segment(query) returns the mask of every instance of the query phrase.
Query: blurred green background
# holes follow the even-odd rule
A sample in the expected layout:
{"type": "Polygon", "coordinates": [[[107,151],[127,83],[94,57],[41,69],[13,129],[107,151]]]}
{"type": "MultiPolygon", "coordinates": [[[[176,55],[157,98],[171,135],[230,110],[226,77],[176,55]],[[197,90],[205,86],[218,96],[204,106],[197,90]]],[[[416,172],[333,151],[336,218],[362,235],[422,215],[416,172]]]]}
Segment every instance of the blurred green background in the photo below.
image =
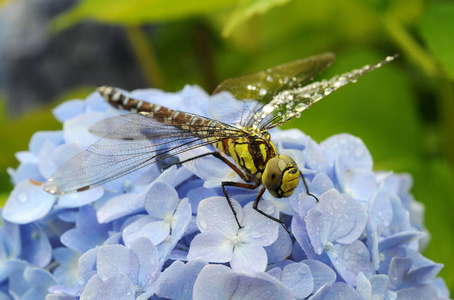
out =
{"type": "Polygon", "coordinates": [[[60,129],[61,125],[52,116],[51,109],[64,100],[85,97],[99,84],[109,84],[128,89],[154,87],[177,92],[186,84],[199,84],[209,92],[224,79],[257,71],[296,59],[327,51],[336,52],[337,60],[322,76],[327,77],[379,61],[389,55],[400,53],[399,59],[329,96],[286,126],[299,128],[319,142],[333,134],[348,132],[363,139],[373,156],[376,170],[390,170],[410,173],[414,179],[413,195],[426,207],[425,222],[432,239],[423,253],[429,258],[446,266],[441,273],[452,291],[454,286],[453,186],[454,144],[454,1],[392,0],[220,0],[216,1],[158,0],[67,0],[64,5],[55,1],[40,1],[24,8],[30,1],[0,1],[0,140],[4,143],[0,149],[0,191],[4,202],[12,188],[5,169],[18,166],[14,152],[27,149],[30,137],[35,131],[60,129]]]}

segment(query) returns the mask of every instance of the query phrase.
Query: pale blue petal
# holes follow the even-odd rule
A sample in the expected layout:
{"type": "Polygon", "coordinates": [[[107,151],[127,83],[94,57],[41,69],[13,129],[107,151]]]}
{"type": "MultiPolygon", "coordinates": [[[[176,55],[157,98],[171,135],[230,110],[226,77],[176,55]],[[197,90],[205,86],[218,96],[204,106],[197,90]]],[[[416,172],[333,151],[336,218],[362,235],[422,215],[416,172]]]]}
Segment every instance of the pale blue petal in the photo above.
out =
{"type": "Polygon", "coordinates": [[[388,227],[391,223],[393,216],[392,206],[389,197],[389,193],[380,189],[375,196],[368,210],[370,217],[373,221],[375,225],[379,225],[382,227],[388,227]]]}
{"type": "Polygon", "coordinates": [[[108,277],[104,277],[99,275],[94,276],[90,279],[82,293],[80,299],[83,300],[93,299],[102,300],[120,299],[125,300],[135,300],[135,289],[134,285],[125,274],[121,273],[117,273],[119,274],[114,274],[108,277]]]}
{"type": "MultiPolygon", "coordinates": [[[[244,243],[253,243],[262,246],[269,246],[278,238],[280,224],[264,216],[252,208],[252,201],[243,208],[243,222],[240,224],[244,227],[239,230],[238,235],[244,243]]],[[[273,203],[263,201],[259,203],[258,208],[267,214],[276,218],[279,218],[279,212],[277,208],[273,203]]]]}
{"type": "Polygon", "coordinates": [[[63,123],[63,122],[80,115],[85,112],[85,101],[81,100],[71,100],[63,103],[58,106],[54,109],[52,111],[53,114],[57,120],[63,123]]]}
{"type": "Polygon", "coordinates": [[[37,220],[45,216],[51,209],[56,198],[56,197],[46,192],[42,189],[42,185],[26,180],[15,186],[8,198],[2,211],[3,218],[11,222],[19,224],[26,224],[37,220]]]}
{"type": "Polygon", "coordinates": [[[62,143],[63,143],[63,132],[61,131],[41,131],[34,133],[29,143],[29,148],[30,152],[31,152],[37,156],[38,156],[39,152],[46,141],[51,141],[53,145],[57,146],[58,145],[62,143]]]}
{"type": "MultiPolygon", "coordinates": [[[[238,231],[238,226],[232,211],[225,197],[217,196],[219,197],[215,197],[204,199],[199,205],[197,215],[197,223],[198,227],[201,232],[209,231],[213,230],[229,238],[236,235],[238,231]]],[[[231,202],[237,215],[238,220],[241,225],[243,218],[243,210],[237,201],[231,198],[231,202]]]]}
{"type": "Polygon", "coordinates": [[[315,292],[319,290],[322,286],[326,285],[330,285],[336,281],[336,274],[330,267],[323,263],[317,260],[310,259],[302,261],[302,263],[306,264],[310,269],[314,282],[314,287],[313,291],[315,292]]]}
{"type": "Polygon", "coordinates": [[[178,206],[172,219],[171,225],[172,233],[171,232],[172,237],[177,239],[178,241],[184,235],[186,230],[188,227],[191,220],[192,214],[192,210],[187,198],[183,199],[182,199],[178,206]]]}
{"type": "Polygon", "coordinates": [[[233,253],[232,259],[230,262],[232,269],[238,272],[250,274],[257,272],[264,272],[266,268],[267,264],[267,256],[266,252],[262,246],[255,244],[243,244],[245,243],[238,245],[234,248],[233,253]]]}
{"type": "Polygon", "coordinates": [[[331,285],[326,285],[310,298],[312,300],[336,300],[340,299],[357,300],[363,300],[363,298],[356,292],[354,288],[345,283],[341,282],[336,282],[331,285]]]}
{"type": "Polygon", "coordinates": [[[214,299],[250,300],[255,299],[280,299],[284,300],[293,298],[293,293],[288,289],[272,280],[273,279],[270,275],[268,280],[261,278],[257,278],[246,275],[237,274],[230,268],[220,265],[208,265],[202,269],[195,283],[193,296],[195,300],[214,299]]]}
{"type": "Polygon", "coordinates": [[[78,144],[81,148],[85,149],[89,146],[97,142],[101,138],[89,132],[89,128],[96,123],[100,121],[105,118],[104,114],[95,112],[89,112],[84,114],[83,114],[64,122],[63,127],[63,133],[64,139],[66,143],[74,143],[78,144]]]}
{"type": "Polygon", "coordinates": [[[174,188],[168,184],[164,182],[160,181],[156,181],[152,183],[147,194],[145,198],[145,207],[150,216],[157,218],[164,219],[170,215],[174,215],[173,214],[179,202],[179,198],[178,194],[174,188]]]}
{"type": "Polygon", "coordinates": [[[341,243],[351,243],[360,237],[365,227],[367,219],[366,213],[361,204],[347,195],[340,195],[338,191],[333,189],[320,196],[320,202],[309,211],[306,220],[307,231],[310,236],[311,242],[317,254],[321,254],[324,248],[334,241],[341,243]]]}
{"type": "Polygon", "coordinates": [[[8,174],[9,174],[11,178],[11,182],[15,185],[16,185],[25,180],[32,180],[36,182],[42,182],[46,179],[41,175],[41,173],[37,164],[35,163],[21,163],[15,170],[11,168],[8,168],[8,174]]]}
{"type": "Polygon", "coordinates": [[[282,274],[282,282],[293,291],[295,298],[302,299],[308,297],[312,292],[314,288],[314,279],[308,266],[302,263],[293,263],[288,265],[283,269],[282,274]]]}
{"type": "Polygon", "coordinates": [[[101,198],[104,194],[104,190],[100,187],[96,187],[91,189],[84,191],[76,193],[65,194],[58,197],[58,203],[55,208],[71,208],[80,207],[93,202],[101,198]]]}
{"type": "Polygon", "coordinates": [[[233,245],[230,241],[226,240],[224,236],[215,231],[207,231],[202,233],[195,236],[190,245],[188,256],[188,260],[199,258],[209,262],[225,263],[232,261],[233,251],[233,245]]]}
{"type": "Polygon", "coordinates": [[[139,263],[140,267],[138,275],[138,282],[139,286],[141,286],[143,290],[148,289],[156,280],[159,276],[160,272],[160,268],[158,252],[156,248],[150,240],[146,238],[139,238],[131,245],[131,249],[137,256],[139,263]]]}
{"type": "Polygon", "coordinates": [[[355,287],[356,280],[359,272],[363,272],[367,278],[372,275],[372,268],[369,251],[365,245],[360,241],[354,241],[353,243],[345,245],[341,244],[335,244],[331,250],[327,251],[328,256],[330,257],[331,261],[338,272],[346,282],[355,287]]]}
{"type": "Polygon", "coordinates": [[[163,298],[170,299],[192,299],[194,284],[200,272],[207,264],[204,260],[196,259],[190,261],[185,264],[179,261],[173,262],[161,275],[157,283],[156,282],[157,288],[156,295],[163,298]]]}
{"type": "Polygon", "coordinates": [[[139,261],[137,255],[130,249],[124,246],[120,245],[107,245],[99,248],[97,258],[97,268],[98,274],[101,278],[106,277],[108,278],[120,273],[125,274],[133,284],[137,284],[138,280],[139,270],[139,261]]]}
{"type": "Polygon", "coordinates": [[[397,299],[402,300],[413,300],[418,299],[422,300],[431,299],[439,299],[437,296],[437,292],[435,288],[433,286],[426,284],[427,285],[423,285],[416,288],[415,287],[403,289],[397,291],[397,299]]]}
{"type": "Polygon", "coordinates": [[[51,260],[52,254],[52,248],[47,235],[45,231],[41,227],[38,223],[34,223],[21,226],[21,237],[22,251],[20,257],[25,260],[36,266],[42,267],[43,268],[49,264],[51,260]]]}
{"type": "Polygon", "coordinates": [[[345,133],[332,136],[320,143],[320,146],[326,159],[329,163],[329,164],[333,165],[336,158],[342,155],[345,157],[344,162],[351,168],[358,168],[363,169],[372,170],[373,162],[372,158],[367,148],[361,139],[345,133]]]}
{"type": "Polygon", "coordinates": [[[282,262],[290,256],[292,252],[292,241],[289,234],[285,230],[282,226],[279,226],[279,234],[277,240],[269,246],[265,247],[267,253],[268,259],[269,264],[278,262],[282,262]]]}
{"type": "Polygon", "coordinates": [[[371,284],[364,274],[363,272],[359,272],[356,282],[356,291],[360,294],[363,299],[372,299],[372,288],[371,284]]]}
{"type": "Polygon", "coordinates": [[[90,249],[102,244],[107,238],[110,225],[103,224],[99,224],[96,217],[96,213],[93,207],[87,205],[80,208],[76,223],[76,228],[69,230],[62,234],[60,240],[64,245],[81,253],[83,253],[90,249]]]}
{"type": "Polygon", "coordinates": [[[97,213],[98,219],[100,223],[107,223],[120,218],[131,214],[138,211],[143,210],[144,206],[144,199],[138,195],[134,194],[123,194],[116,196],[109,199],[98,209],[97,213]]]}
{"type": "Polygon", "coordinates": [[[142,217],[129,225],[123,230],[122,236],[124,241],[127,246],[129,246],[137,239],[141,237],[145,237],[149,239],[156,245],[162,242],[169,236],[170,232],[170,223],[152,218],[152,217],[147,215],[142,217]]]}
{"type": "Polygon", "coordinates": [[[393,290],[397,290],[402,286],[404,282],[404,278],[409,271],[411,267],[413,261],[409,258],[401,257],[394,257],[391,261],[388,274],[390,281],[390,289],[393,290]]]}

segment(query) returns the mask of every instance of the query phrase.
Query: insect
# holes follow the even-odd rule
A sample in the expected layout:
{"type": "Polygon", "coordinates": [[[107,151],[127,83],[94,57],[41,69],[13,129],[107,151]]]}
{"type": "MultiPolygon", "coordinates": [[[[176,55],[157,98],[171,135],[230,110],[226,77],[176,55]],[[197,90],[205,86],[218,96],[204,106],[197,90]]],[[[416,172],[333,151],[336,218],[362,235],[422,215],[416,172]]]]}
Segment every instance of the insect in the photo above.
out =
{"type": "Polygon", "coordinates": [[[296,117],[313,104],[343,86],[393,60],[397,56],[390,56],[375,65],[367,65],[359,69],[329,79],[307,84],[315,76],[330,65],[336,57],[331,53],[325,53],[278,66],[255,74],[229,79],[223,82],[213,92],[222,97],[213,97],[210,108],[214,119],[171,109],[129,97],[113,88],[104,86],[98,88],[99,93],[114,107],[128,110],[134,113],[109,118],[96,124],[90,129],[96,133],[99,129],[107,135],[59,168],[48,180],[44,186],[45,191],[56,195],[83,191],[102,184],[149,165],[190,150],[207,145],[215,147],[213,151],[179,162],[179,164],[205,156],[212,155],[226,164],[241,177],[244,182],[225,181],[221,183],[223,192],[231,208],[239,227],[241,227],[225,187],[233,186],[252,190],[262,186],[257,195],[252,207],[263,215],[285,226],[283,222],[259,209],[258,204],[263,194],[267,190],[275,197],[279,198],[291,196],[299,183],[301,177],[307,193],[315,198],[309,191],[307,184],[295,161],[288,156],[278,154],[268,131],[296,117]],[[227,103],[224,97],[237,99],[227,103]],[[226,156],[233,157],[235,164],[228,160],[226,156]]]}

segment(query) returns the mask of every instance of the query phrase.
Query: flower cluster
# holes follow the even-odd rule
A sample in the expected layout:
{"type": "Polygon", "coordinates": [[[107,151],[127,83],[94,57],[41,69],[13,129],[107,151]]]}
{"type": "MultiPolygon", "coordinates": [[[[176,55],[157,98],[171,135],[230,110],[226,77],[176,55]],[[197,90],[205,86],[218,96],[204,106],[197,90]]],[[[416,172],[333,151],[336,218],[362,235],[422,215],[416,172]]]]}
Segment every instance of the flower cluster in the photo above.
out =
{"type": "MultiPolygon", "coordinates": [[[[31,139],[28,151],[16,154],[21,166],[9,172],[15,187],[2,211],[2,224],[0,236],[0,297],[7,299],[147,299],[153,297],[172,299],[335,299],[434,299],[450,298],[444,280],[436,277],[442,266],[422,256],[420,252],[428,240],[423,223],[423,206],[414,200],[409,191],[412,184],[410,176],[384,172],[374,172],[372,157],[360,139],[347,134],[336,135],[318,144],[298,130],[274,131],[272,136],[279,153],[292,156],[305,176],[310,191],[319,201],[308,195],[302,183],[290,198],[275,199],[266,191],[258,207],[268,214],[282,219],[290,230],[290,234],[278,224],[254,210],[251,204],[258,192],[232,187],[228,190],[242,228],[239,228],[220,186],[221,181],[239,181],[238,175],[216,158],[208,156],[163,170],[163,165],[153,164],[99,187],[78,193],[56,196],[43,192],[42,183],[62,164],[99,139],[88,130],[97,121],[122,113],[108,106],[97,92],[85,99],[68,101],[55,109],[54,114],[63,124],[63,130],[55,132],[37,132],[31,139]]],[[[209,96],[197,86],[187,86],[179,93],[166,93],[156,90],[140,90],[130,93],[134,97],[183,111],[209,116],[209,96]]],[[[180,161],[208,150],[202,148],[181,154],[180,161]]]]}

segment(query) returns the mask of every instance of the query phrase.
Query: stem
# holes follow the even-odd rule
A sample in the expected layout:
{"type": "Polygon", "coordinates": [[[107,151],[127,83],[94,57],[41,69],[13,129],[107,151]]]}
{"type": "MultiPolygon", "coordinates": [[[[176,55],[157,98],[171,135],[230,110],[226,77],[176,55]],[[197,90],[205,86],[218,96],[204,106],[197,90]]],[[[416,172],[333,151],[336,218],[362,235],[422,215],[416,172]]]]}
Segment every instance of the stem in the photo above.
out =
{"type": "Polygon", "coordinates": [[[451,166],[454,168],[454,152],[451,150],[454,149],[454,110],[454,83],[447,78],[447,73],[446,76],[440,79],[439,89],[440,107],[441,120],[444,130],[444,134],[446,138],[446,142],[444,146],[444,152],[451,166]]]}
{"type": "Polygon", "coordinates": [[[148,41],[146,36],[140,28],[136,26],[126,26],[126,32],[128,36],[133,49],[135,53],[139,63],[142,68],[147,81],[149,85],[160,89],[166,90],[167,84],[155,54],[152,44],[148,41]]]}
{"type": "Polygon", "coordinates": [[[388,34],[407,57],[418,65],[426,74],[428,76],[432,78],[439,76],[439,69],[436,62],[430,54],[426,51],[421,46],[406,30],[398,21],[397,19],[390,14],[388,14],[381,18],[383,24],[388,34]]]}

